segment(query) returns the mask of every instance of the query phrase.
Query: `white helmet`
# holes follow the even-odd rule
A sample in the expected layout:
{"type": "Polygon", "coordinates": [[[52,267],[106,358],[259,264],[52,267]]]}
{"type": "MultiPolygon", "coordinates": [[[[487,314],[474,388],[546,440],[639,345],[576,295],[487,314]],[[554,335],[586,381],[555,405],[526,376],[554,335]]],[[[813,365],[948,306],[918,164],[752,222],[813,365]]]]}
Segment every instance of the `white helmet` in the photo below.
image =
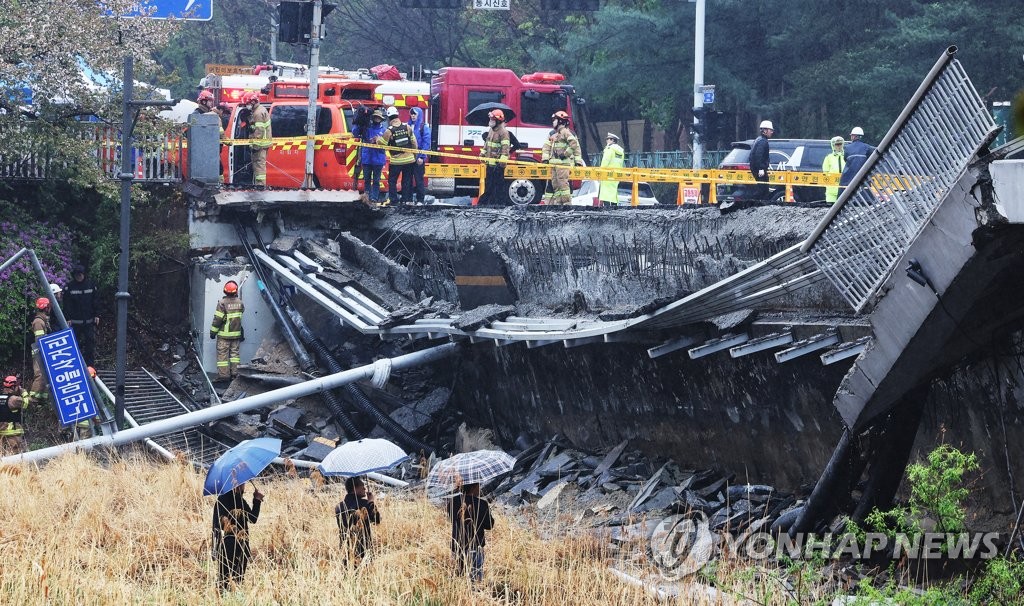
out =
{"type": "Polygon", "coordinates": [[[759,129],[769,129],[774,130],[773,123],[769,120],[765,120],[760,123],[759,129]]]}
{"type": "Polygon", "coordinates": [[[388,119],[394,118],[399,116],[399,112],[397,108],[393,106],[389,106],[386,111],[386,115],[388,119]]]}
{"type": "Polygon", "coordinates": [[[52,293],[55,295],[62,293],[62,289],[61,286],[55,283],[51,283],[50,282],[49,287],[52,293]]]}
{"type": "Polygon", "coordinates": [[[864,136],[864,132],[862,128],[860,127],[855,127],[851,130],[850,135],[852,136],[856,135],[857,136],[864,136]]]}

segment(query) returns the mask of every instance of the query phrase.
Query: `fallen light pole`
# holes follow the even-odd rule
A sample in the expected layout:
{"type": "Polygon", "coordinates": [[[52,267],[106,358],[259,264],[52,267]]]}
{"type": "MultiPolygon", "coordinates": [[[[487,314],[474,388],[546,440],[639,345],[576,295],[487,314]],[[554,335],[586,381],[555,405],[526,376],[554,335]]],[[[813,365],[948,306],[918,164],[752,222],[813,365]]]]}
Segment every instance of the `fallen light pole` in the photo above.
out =
{"type": "MultiPolygon", "coordinates": [[[[4,457],[0,462],[10,464],[43,461],[67,453],[78,451],[89,451],[97,447],[115,447],[189,427],[194,426],[285,400],[310,395],[358,381],[372,378],[377,367],[377,362],[312,380],[185,414],[120,431],[113,435],[102,436],[4,457]]],[[[448,343],[389,359],[393,370],[400,370],[422,365],[453,355],[461,346],[457,343],[448,343]]]]}

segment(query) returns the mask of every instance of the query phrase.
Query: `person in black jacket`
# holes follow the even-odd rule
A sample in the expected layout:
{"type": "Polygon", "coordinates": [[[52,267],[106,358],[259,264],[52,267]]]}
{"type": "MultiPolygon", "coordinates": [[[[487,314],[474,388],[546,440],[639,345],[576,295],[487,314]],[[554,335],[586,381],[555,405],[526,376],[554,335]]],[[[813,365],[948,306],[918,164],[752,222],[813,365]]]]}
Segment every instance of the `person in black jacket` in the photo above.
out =
{"type": "Polygon", "coordinates": [[[251,555],[249,536],[249,524],[254,523],[258,520],[264,496],[258,489],[254,489],[253,502],[251,507],[244,499],[245,484],[243,483],[227,493],[219,496],[214,507],[213,518],[213,555],[219,564],[218,584],[221,591],[227,591],[232,585],[241,584],[251,555]]]}
{"type": "Polygon", "coordinates": [[[465,574],[468,570],[470,579],[474,582],[481,582],[483,574],[484,552],[486,544],[486,531],[491,530],[494,525],[488,502],[480,497],[480,484],[467,484],[462,487],[462,493],[451,499],[448,505],[448,515],[452,522],[451,548],[456,568],[459,574],[465,574]]]}
{"type": "Polygon", "coordinates": [[[84,265],[76,265],[72,272],[73,280],[67,285],[62,306],[62,310],[69,326],[73,329],[77,343],[87,366],[95,366],[95,330],[99,323],[95,300],[96,288],[92,281],[86,278],[84,265]]]}
{"type": "Polygon", "coordinates": [[[769,158],[770,149],[769,140],[774,132],[773,123],[767,119],[760,123],[760,135],[753,144],[749,157],[750,171],[757,183],[753,188],[751,198],[764,201],[769,200],[769,189],[768,184],[770,163],[769,158]]]}
{"type": "Polygon", "coordinates": [[[379,524],[381,519],[375,503],[375,498],[372,492],[367,491],[364,481],[358,477],[351,477],[346,479],[346,497],[334,508],[339,530],[340,546],[347,562],[351,556],[353,563],[358,563],[370,550],[372,546],[371,524],[379,524]]]}
{"type": "Polygon", "coordinates": [[[850,137],[850,142],[844,150],[845,167],[841,175],[840,182],[840,187],[845,187],[849,185],[854,177],[859,171],[875,148],[862,141],[864,134],[862,127],[855,127],[851,130],[850,137]]]}

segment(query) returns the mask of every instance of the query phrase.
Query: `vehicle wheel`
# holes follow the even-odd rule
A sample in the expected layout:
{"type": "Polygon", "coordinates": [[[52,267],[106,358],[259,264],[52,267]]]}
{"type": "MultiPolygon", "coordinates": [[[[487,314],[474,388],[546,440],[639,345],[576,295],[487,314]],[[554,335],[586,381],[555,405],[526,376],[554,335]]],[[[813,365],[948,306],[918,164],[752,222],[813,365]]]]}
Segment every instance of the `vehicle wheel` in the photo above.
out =
{"type": "Polygon", "coordinates": [[[527,179],[517,179],[509,182],[508,187],[508,198],[513,205],[519,206],[539,203],[543,193],[543,182],[534,181],[527,179]]]}
{"type": "Polygon", "coordinates": [[[785,190],[779,190],[774,193],[769,200],[769,204],[783,204],[785,199],[785,190]]]}

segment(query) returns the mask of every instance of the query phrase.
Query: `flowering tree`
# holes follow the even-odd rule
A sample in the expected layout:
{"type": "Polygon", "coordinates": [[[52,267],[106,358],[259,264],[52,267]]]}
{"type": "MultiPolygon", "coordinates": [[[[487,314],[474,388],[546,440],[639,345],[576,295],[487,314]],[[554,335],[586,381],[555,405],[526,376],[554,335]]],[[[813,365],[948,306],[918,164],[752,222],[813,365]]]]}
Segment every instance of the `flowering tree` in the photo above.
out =
{"type": "MultiPolygon", "coordinates": [[[[0,135],[0,159],[11,161],[31,152],[56,157],[58,165],[86,169],[93,151],[81,134],[81,118],[95,116],[103,121],[120,122],[119,76],[125,55],[132,55],[142,71],[153,65],[151,52],[165,43],[176,28],[176,22],[117,16],[131,13],[148,14],[148,0],[67,0],[6,0],[0,16],[0,135]],[[25,106],[24,89],[31,89],[32,105],[25,106]],[[97,74],[98,84],[83,75],[85,69],[97,74]]],[[[87,180],[98,178],[98,172],[85,175],[87,180]]]]}

